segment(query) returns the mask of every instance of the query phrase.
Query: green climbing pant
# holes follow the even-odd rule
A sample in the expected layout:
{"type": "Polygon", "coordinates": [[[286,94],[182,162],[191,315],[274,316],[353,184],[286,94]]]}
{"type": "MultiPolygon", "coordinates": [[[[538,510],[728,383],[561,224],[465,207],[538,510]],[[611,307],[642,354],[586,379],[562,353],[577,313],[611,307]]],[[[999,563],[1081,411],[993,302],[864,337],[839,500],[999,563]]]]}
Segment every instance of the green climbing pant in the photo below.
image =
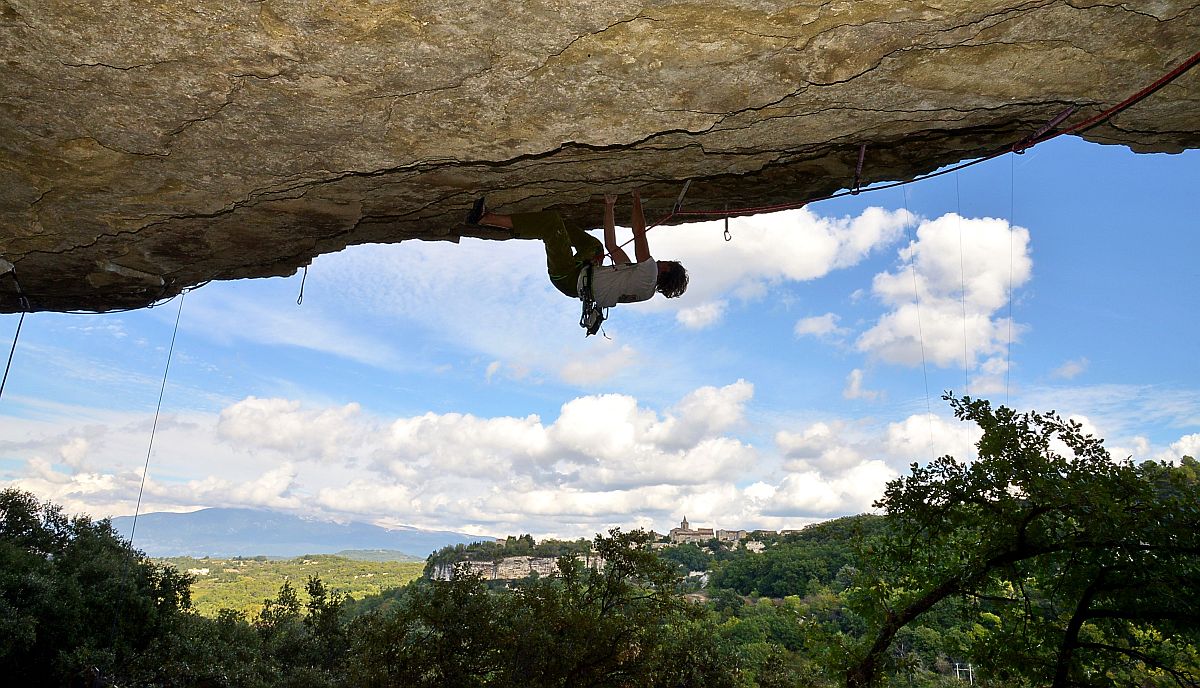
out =
{"type": "Polygon", "coordinates": [[[602,252],[602,243],[578,227],[566,225],[558,213],[551,211],[512,214],[513,230],[519,239],[541,239],[545,246],[548,273],[551,281],[558,290],[569,297],[578,298],[577,284],[579,275],[585,265],[602,252]]]}

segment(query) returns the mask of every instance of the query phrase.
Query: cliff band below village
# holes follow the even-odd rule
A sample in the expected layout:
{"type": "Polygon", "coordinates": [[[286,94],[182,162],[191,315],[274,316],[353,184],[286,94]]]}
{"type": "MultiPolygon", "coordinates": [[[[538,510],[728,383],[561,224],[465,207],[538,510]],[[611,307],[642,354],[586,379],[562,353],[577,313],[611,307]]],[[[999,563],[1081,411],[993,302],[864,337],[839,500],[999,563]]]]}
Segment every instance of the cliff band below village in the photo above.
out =
{"type": "MultiPolygon", "coordinates": [[[[475,197],[485,194],[501,212],[551,208],[588,227],[598,223],[601,193],[642,189],[652,216],[667,212],[688,179],[687,208],[744,208],[805,200],[852,186],[861,145],[866,144],[861,183],[905,179],[1021,141],[1069,105],[1079,107],[1067,125],[1118,103],[1188,59],[1200,45],[1200,12],[1196,3],[1168,0],[1126,2],[951,0],[945,2],[728,0],[638,2],[583,0],[480,1],[207,0],[185,3],[0,0],[0,312],[122,309],[145,306],[207,281],[292,274],[320,254],[367,242],[506,237],[461,222],[475,197]]],[[[1177,152],[1200,144],[1200,70],[1190,71],[1122,114],[1081,134],[1090,142],[1127,145],[1139,152],[1177,152]]]]}

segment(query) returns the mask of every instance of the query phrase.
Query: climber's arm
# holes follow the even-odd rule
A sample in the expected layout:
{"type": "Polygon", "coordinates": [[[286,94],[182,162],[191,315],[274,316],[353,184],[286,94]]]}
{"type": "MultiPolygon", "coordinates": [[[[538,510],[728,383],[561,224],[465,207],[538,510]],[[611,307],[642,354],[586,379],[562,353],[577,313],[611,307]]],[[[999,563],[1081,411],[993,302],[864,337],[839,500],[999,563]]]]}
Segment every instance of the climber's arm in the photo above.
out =
{"type": "Polygon", "coordinates": [[[632,225],[635,256],[639,263],[651,259],[646,234],[647,230],[639,191],[633,191],[632,195],[633,207],[631,223],[632,225]]]}
{"type": "Polygon", "coordinates": [[[614,264],[626,264],[631,262],[628,256],[616,241],[615,234],[615,225],[614,208],[617,196],[610,194],[605,194],[604,223],[604,242],[607,251],[612,258],[614,264]]]}

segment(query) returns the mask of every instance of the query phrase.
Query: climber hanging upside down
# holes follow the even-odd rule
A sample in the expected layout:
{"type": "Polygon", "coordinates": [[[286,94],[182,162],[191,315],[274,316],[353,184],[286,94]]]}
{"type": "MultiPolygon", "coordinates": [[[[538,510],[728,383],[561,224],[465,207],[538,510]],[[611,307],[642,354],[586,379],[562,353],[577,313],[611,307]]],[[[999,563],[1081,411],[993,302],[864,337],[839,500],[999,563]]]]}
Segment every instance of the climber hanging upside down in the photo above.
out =
{"type": "Polygon", "coordinates": [[[635,190],[632,194],[633,209],[631,221],[636,262],[632,261],[616,241],[614,222],[615,195],[605,195],[604,224],[604,245],[580,228],[566,225],[558,212],[546,211],[505,215],[488,212],[483,197],[477,200],[467,219],[469,225],[508,229],[519,239],[539,239],[544,242],[550,279],[556,288],[568,297],[577,298],[584,292],[587,275],[591,274],[590,292],[595,305],[601,308],[608,308],[620,303],[647,301],[657,292],[670,299],[683,295],[688,283],[688,273],[679,262],[671,261],[656,261],[651,257],[646,236],[646,226],[640,195],[635,190]],[[613,264],[606,266],[602,264],[605,251],[611,256],[613,264]]]}

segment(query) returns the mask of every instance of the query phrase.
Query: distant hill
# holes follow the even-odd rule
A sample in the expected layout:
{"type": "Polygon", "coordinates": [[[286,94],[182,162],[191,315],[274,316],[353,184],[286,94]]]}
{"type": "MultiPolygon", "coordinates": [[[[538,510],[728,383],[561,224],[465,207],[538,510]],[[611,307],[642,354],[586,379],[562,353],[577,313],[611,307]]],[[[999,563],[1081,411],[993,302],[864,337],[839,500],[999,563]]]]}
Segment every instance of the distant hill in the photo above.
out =
{"type": "Polygon", "coordinates": [[[395,550],[381,549],[372,549],[368,550],[343,550],[335,553],[336,556],[356,561],[379,562],[409,562],[424,561],[425,557],[419,557],[395,550]]]}
{"type": "MultiPolygon", "coordinates": [[[[490,537],[447,531],[431,531],[405,527],[390,529],[364,523],[351,522],[345,524],[306,518],[269,510],[222,508],[210,508],[188,513],[148,513],[139,516],[133,546],[152,557],[250,557],[255,556],[294,557],[306,554],[331,554],[351,550],[391,550],[423,561],[430,553],[448,545],[494,540],[490,537]]],[[[127,516],[112,519],[114,528],[128,539],[133,519],[127,516]]]]}

